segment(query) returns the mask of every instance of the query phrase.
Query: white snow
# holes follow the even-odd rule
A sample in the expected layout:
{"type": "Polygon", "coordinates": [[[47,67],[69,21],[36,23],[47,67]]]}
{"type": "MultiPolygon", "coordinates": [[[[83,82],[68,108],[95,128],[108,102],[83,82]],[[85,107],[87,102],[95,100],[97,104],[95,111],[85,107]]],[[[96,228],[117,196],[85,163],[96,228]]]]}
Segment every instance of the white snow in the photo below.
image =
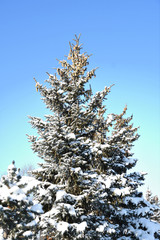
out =
{"type": "Polygon", "coordinates": [[[43,213],[42,205],[37,203],[38,204],[34,204],[31,209],[31,210],[36,212],[39,213],[43,213]]]}
{"type": "Polygon", "coordinates": [[[60,89],[57,91],[59,94],[63,94],[65,92],[61,89],[60,89]]]}
{"type": "Polygon", "coordinates": [[[12,165],[11,163],[8,167],[8,171],[9,170],[15,169],[15,166],[13,162],[12,165]]]}
{"type": "Polygon", "coordinates": [[[27,237],[26,236],[28,237],[32,235],[33,233],[31,231],[27,231],[23,233],[23,236],[27,237]]]}
{"type": "Polygon", "coordinates": [[[126,197],[125,202],[127,205],[129,201],[135,204],[136,205],[138,205],[143,199],[140,197],[126,197]]]}
{"type": "Polygon", "coordinates": [[[3,229],[0,229],[0,240],[1,240],[5,239],[3,237],[3,229]]]}
{"type": "Polygon", "coordinates": [[[80,167],[76,167],[78,168],[72,168],[70,169],[76,173],[81,173],[82,174],[83,173],[80,167]]]}
{"type": "Polygon", "coordinates": [[[69,133],[68,135],[67,133],[67,138],[70,139],[76,139],[76,137],[74,133],[69,133]]]}
{"type": "Polygon", "coordinates": [[[58,190],[56,194],[56,201],[58,201],[62,199],[63,199],[63,198],[66,194],[67,193],[63,190],[58,190]]]}
{"type": "Polygon", "coordinates": [[[34,220],[32,221],[25,226],[35,226],[36,225],[36,221],[34,220]]]}
{"type": "Polygon", "coordinates": [[[110,227],[107,231],[109,234],[114,233],[115,233],[115,229],[111,228],[110,227]]]}
{"type": "Polygon", "coordinates": [[[106,143],[105,144],[101,144],[101,149],[110,148],[110,145],[106,143]]]}
{"type": "Polygon", "coordinates": [[[105,227],[109,225],[107,223],[106,221],[103,225],[99,225],[99,227],[95,230],[99,232],[104,232],[105,227]]]}
{"type": "Polygon", "coordinates": [[[110,188],[111,184],[112,184],[113,180],[111,176],[108,176],[104,178],[102,178],[101,174],[98,178],[98,180],[99,182],[104,183],[106,188],[110,188]]]}
{"type": "Polygon", "coordinates": [[[57,223],[57,230],[63,233],[68,230],[68,226],[70,225],[66,222],[62,222],[64,221],[57,223]]]}
{"type": "Polygon", "coordinates": [[[79,232],[83,232],[87,226],[87,222],[85,221],[79,224],[76,224],[77,230],[79,232]]]}
{"type": "MultiPolygon", "coordinates": [[[[150,220],[145,218],[141,218],[138,223],[139,225],[139,223],[143,225],[142,226],[148,229],[147,231],[150,232],[150,240],[155,239],[154,237],[154,233],[160,231],[160,225],[156,222],[150,221],[150,220]]],[[[147,240],[149,239],[148,237],[147,240]]],[[[144,237],[143,239],[145,239],[144,237]]]]}
{"type": "Polygon", "coordinates": [[[107,119],[107,124],[110,124],[113,120],[113,114],[108,114],[107,119]]]}
{"type": "Polygon", "coordinates": [[[115,195],[121,196],[120,195],[124,196],[130,194],[130,187],[125,187],[127,188],[118,189],[120,188],[114,188],[112,189],[115,195]]]}
{"type": "Polygon", "coordinates": [[[76,216],[76,212],[74,207],[73,206],[69,204],[64,204],[67,205],[68,205],[69,213],[70,215],[75,216],[76,216]]]}

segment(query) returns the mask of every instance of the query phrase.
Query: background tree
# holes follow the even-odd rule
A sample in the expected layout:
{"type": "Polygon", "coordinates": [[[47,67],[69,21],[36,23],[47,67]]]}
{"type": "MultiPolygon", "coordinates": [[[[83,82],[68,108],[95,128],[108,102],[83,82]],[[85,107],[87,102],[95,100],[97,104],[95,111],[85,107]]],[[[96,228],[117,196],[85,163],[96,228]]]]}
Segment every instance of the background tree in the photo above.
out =
{"type": "Polygon", "coordinates": [[[20,170],[20,174],[23,176],[32,176],[32,172],[35,168],[33,164],[25,164],[20,170]]]}
{"type": "Polygon", "coordinates": [[[20,173],[20,169],[16,169],[14,160],[11,165],[10,164],[8,168],[8,172],[7,176],[3,176],[0,183],[0,224],[1,234],[3,234],[4,239],[11,239],[15,240],[24,239],[37,239],[38,227],[37,229],[36,216],[42,212],[41,205],[33,203],[32,198],[33,188],[36,184],[36,181],[32,182],[30,178],[25,177],[25,178],[21,177],[20,173]]]}
{"type": "Polygon", "coordinates": [[[136,165],[137,160],[132,158],[133,154],[131,151],[134,141],[138,139],[137,129],[131,123],[132,117],[125,118],[127,107],[120,115],[116,114],[107,114],[104,102],[111,88],[106,86],[104,90],[93,95],[91,87],[88,83],[90,79],[95,76],[95,69],[87,72],[87,68],[89,57],[88,53],[81,53],[82,46],[79,43],[79,38],[76,35],[75,44],[70,44],[70,50],[67,60],[58,61],[63,68],[56,68],[57,72],[55,75],[48,74],[50,78],[46,81],[51,87],[43,86],[36,81],[36,87],[42,96],[47,108],[50,108],[52,114],[45,116],[45,121],[37,117],[30,117],[30,122],[33,128],[37,129],[38,136],[28,136],[29,140],[32,144],[32,148],[44,162],[40,164],[40,169],[33,171],[34,176],[41,181],[41,188],[37,193],[37,198],[43,206],[44,213],[41,218],[39,225],[43,235],[47,235],[54,239],[113,239],[136,239],[159,239],[158,230],[160,226],[150,220],[152,213],[151,205],[143,198],[142,193],[138,191],[138,186],[143,185],[144,175],[136,172],[130,173],[127,171],[136,165]]]}
{"type": "Polygon", "coordinates": [[[160,203],[159,199],[157,195],[153,196],[153,195],[150,189],[148,188],[146,192],[146,200],[150,202],[153,206],[154,204],[154,211],[153,209],[154,213],[152,217],[152,221],[153,220],[160,223],[160,203]]]}

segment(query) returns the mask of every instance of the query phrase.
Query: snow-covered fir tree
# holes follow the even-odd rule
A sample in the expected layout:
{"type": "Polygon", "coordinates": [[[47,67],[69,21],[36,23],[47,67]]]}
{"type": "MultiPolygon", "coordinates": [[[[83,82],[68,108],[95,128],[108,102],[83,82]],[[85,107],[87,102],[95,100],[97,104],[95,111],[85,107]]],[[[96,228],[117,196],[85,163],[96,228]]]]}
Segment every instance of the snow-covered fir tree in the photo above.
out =
{"type": "Polygon", "coordinates": [[[9,239],[13,240],[28,239],[37,239],[38,227],[37,228],[36,216],[43,212],[41,205],[37,203],[33,203],[32,199],[33,197],[33,188],[35,188],[36,180],[32,178],[28,177],[21,177],[20,173],[20,169],[15,168],[15,162],[13,161],[8,167],[8,172],[7,176],[2,176],[0,183],[0,239],[9,239]]]}
{"type": "Polygon", "coordinates": [[[148,188],[146,192],[146,200],[150,202],[153,206],[154,204],[154,211],[153,209],[154,213],[152,217],[152,221],[153,220],[160,223],[160,203],[159,199],[157,195],[153,196],[153,195],[150,189],[148,188]]]}
{"type": "Polygon", "coordinates": [[[133,154],[131,151],[134,141],[138,139],[137,128],[134,128],[131,122],[133,116],[125,118],[127,107],[120,115],[107,113],[104,102],[112,87],[105,87],[104,90],[93,95],[89,82],[95,75],[96,69],[86,71],[90,56],[86,53],[81,53],[82,46],[79,43],[79,37],[76,36],[75,42],[70,44],[70,49],[69,54],[66,60],[59,61],[61,68],[57,68],[57,72],[53,75],[48,73],[49,77],[46,81],[49,86],[44,86],[36,81],[36,87],[42,96],[46,107],[50,109],[51,114],[46,116],[44,120],[37,117],[30,117],[30,122],[33,128],[37,129],[38,136],[28,136],[30,143],[31,141],[33,151],[44,160],[40,165],[39,169],[33,172],[34,176],[41,182],[41,187],[37,193],[36,197],[43,206],[44,213],[41,217],[39,225],[42,235],[58,240],[66,239],[73,240],[79,239],[84,240],[105,240],[126,240],[159,239],[159,224],[154,222],[150,219],[152,214],[151,204],[143,198],[142,193],[138,191],[138,187],[143,184],[145,174],[128,171],[136,165],[137,160],[133,158],[133,154]]]}

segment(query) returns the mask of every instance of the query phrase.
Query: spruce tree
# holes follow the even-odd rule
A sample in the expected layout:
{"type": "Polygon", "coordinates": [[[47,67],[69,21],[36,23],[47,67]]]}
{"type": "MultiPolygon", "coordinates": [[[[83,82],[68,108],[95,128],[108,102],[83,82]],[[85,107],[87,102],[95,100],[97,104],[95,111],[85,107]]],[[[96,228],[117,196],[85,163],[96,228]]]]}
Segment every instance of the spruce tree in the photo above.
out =
{"type": "Polygon", "coordinates": [[[42,212],[41,205],[37,204],[35,206],[32,200],[33,188],[36,184],[35,180],[31,183],[32,179],[25,177],[21,177],[20,173],[20,169],[15,168],[15,162],[13,161],[11,165],[8,166],[8,172],[7,176],[2,176],[0,183],[0,224],[1,234],[4,239],[20,240],[21,239],[37,239],[38,228],[37,226],[36,217],[42,212]]]}
{"type": "Polygon", "coordinates": [[[146,192],[146,200],[152,204],[154,215],[153,213],[152,220],[160,223],[160,203],[159,199],[157,195],[153,196],[153,195],[150,189],[148,188],[146,192]]]}
{"type": "Polygon", "coordinates": [[[29,140],[32,144],[32,149],[44,160],[40,165],[38,170],[33,171],[34,176],[41,182],[41,189],[36,193],[36,197],[43,206],[44,213],[39,223],[39,227],[43,236],[48,236],[52,239],[82,239],[100,240],[108,239],[118,240],[137,239],[159,239],[158,231],[159,225],[151,221],[150,217],[152,213],[150,206],[144,199],[141,192],[138,191],[138,186],[143,184],[144,176],[140,173],[129,173],[128,170],[135,166],[137,160],[132,157],[131,149],[134,141],[138,139],[137,129],[130,123],[133,117],[125,118],[127,107],[120,115],[107,113],[104,101],[112,87],[105,87],[103,91],[93,94],[89,82],[95,75],[96,69],[86,71],[90,56],[86,53],[81,53],[82,45],[79,44],[79,37],[76,36],[74,44],[70,43],[70,50],[66,60],[59,61],[61,68],[57,68],[55,75],[49,74],[49,79],[45,81],[50,85],[44,86],[36,81],[36,88],[40,93],[44,102],[51,112],[51,114],[46,116],[44,120],[37,117],[30,117],[30,122],[33,128],[37,129],[38,136],[28,136],[29,140]]]}

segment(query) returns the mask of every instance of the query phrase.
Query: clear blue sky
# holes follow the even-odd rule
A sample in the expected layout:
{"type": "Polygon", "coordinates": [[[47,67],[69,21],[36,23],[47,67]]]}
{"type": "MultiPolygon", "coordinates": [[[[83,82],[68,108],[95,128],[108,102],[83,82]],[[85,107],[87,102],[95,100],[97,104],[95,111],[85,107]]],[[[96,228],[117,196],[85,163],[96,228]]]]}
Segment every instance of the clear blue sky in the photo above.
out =
{"type": "Polygon", "coordinates": [[[47,77],[46,72],[54,73],[53,67],[57,67],[56,58],[61,59],[68,54],[69,48],[68,42],[74,38],[74,34],[82,34],[81,40],[84,44],[84,51],[94,54],[90,60],[90,67],[100,67],[97,71],[97,78],[92,80],[92,85],[94,92],[101,90],[107,85],[115,84],[110,94],[106,103],[109,112],[120,113],[126,104],[128,105],[128,115],[133,113],[134,119],[134,126],[140,126],[139,132],[141,136],[134,147],[135,157],[139,159],[136,168],[132,171],[143,171],[148,172],[145,183],[145,189],[149,186],[154,194],[160,195],[160,189],[159,185],[160,179],[160,0],[101,0],[97,1],[83,0],[79,1],[71,0],[60,0],[62,1],[48,0],[44,1],[40,0],[28,0],[24,1],[18,0],[0,0],[0,87],[1,91],[0,98],[0,173],[4,173],[9,165],[14,158],[16,162],[17,167],[22,167],[26,164],[35,164],[40,161],[32,151],[25,135],[34,133],[28,122],[27,115],[37,116],[41,117],[48,113],[38,94],[35,90],[34,76],[42,84],[47,77]]]}

